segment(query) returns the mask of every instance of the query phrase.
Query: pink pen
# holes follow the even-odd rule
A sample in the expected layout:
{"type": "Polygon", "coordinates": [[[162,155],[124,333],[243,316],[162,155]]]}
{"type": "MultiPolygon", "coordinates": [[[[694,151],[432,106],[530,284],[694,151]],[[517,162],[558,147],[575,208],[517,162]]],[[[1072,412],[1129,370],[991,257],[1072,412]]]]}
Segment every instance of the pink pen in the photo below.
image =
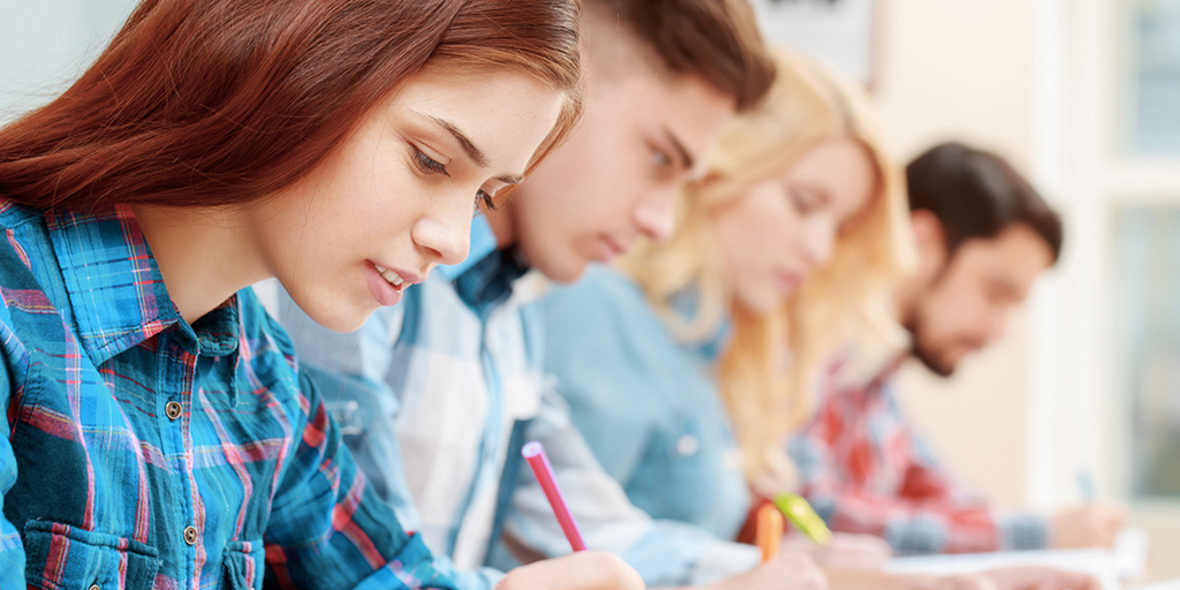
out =
{"type": "Polygon", "coordinates": [[[587,550],[579,530],[567,506],[554,478],[552,468],[541,443],[537,441],[533,441],[526,444],[522,450],[522,454],[539,482],[550,504],[563,531],[575,552],[587,550]]]}

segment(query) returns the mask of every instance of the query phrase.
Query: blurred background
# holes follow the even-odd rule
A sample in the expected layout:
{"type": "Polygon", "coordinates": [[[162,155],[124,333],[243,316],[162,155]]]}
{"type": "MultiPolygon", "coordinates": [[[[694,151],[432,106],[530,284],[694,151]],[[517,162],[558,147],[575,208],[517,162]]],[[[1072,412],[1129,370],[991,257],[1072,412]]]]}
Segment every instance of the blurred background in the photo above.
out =
{"type": "MultiPolygon", "coordinates": [[[[916,365],[905,368],[901,390],[909,410],[961,475],[999,501],[1051,510],[1080,501],[1079,473],[1091,475],[1100,497],[1121,501],[1131,507],[1132,522],[1152,534],[1148,581],[1180,577],[1180,293],[1180,0],[755,0],[767,38],[816,53],[869,85],[880,107],[899,163],[939,140],[958,139],[1002,152],[1032,177],[1066,218],[1066,250],[1060,265],[1038,284],[1029,305],[1012,322],[1002,342],[969,360],[950,381],[933,377],[916,365]]],[[[0,0],[0,123],[53,97],[94,58],[136,4],[131,0],[0,0]]]]}

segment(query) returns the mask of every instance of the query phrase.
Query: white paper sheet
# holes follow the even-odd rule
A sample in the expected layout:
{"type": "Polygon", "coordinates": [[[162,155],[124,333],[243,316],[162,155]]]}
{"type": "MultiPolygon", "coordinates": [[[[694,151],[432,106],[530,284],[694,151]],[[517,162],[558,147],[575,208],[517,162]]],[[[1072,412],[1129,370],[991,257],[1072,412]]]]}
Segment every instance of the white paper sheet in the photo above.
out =
{"type": "MultiPolygon", "coordinates": [[[[1034,551],[922,556],[893,558],[886,567],[887,571],[895,573],[919,573],[941,575],[976,573],[996,568],[1035,565],[1056,567],[1065,570],[1089,574],[1098,579],[1106,590],[1121,590],[1121,580],[1133,579],[1143,574],[1147,545],[1146,533],[1139,529],[1127,529],[1122,532],[1113,550],[1095,549],[1034,551]]],[[[1180,581],[1174,586],[1138,590],[1180,590],[1180,581]]]]}

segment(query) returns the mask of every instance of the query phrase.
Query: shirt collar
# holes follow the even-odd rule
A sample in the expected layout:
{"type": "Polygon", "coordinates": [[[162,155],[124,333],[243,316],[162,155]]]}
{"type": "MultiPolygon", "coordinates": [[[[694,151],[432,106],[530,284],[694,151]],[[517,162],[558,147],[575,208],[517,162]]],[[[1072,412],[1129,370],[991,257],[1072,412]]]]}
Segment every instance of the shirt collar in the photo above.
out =
{"type": "MultiPolygon", "coordinates": [[[[711,329],[697,338],[681,342],[681,346],[706,363],[712,365],[719,361],[721,356],[730,343],[733,331],[731,319],[726,315],[719,318],[711,329]]],[[[702,296],[699,287],[693,286],[679,291],[673,294],[668,301],[670,309],[682,320],[692,322],[698,313],[702,304],[702,296]]]]}
{"type": "Polygon", "coordinates": [[[826,383],[824,389],[828,392],[838,392],[843,395],[859,401],[856,403],[867,403],[884,395],[884,387],[897,373],[909,357],[908,353],[900,352],[888,357],[880,359],[870,367],[845,350],[836,360],[829,364],[823,377],[826,383]]]}
{"type": "Polygon", "coordinates": [[[459,296],[468,306],[482,314],[489,309],[506,301],[512,294],[513,284],[528,272],[529,268],[523,257],[515,247],[503,250],[494,250],[473,264],[453,281],[459,296]]]}
{"type": "Polygon", "coordinates": [[[126,205],[116,205],[83,213],[75,211],[47,211],[44,216],[83,347],[96,366],[177,324],[195,350],[205,354],[226,354],[236,350],[240,333],[236,298],[230,298],[220,307],[196,322],[196,331],[183,321],[168,293],[161,274],[131,208],[126,205]]]}
{"type": "Polygon", "coordinates": [[[470,235],[469,256],[462,263],[441,266],[433,271],[454,284],[461,299],[471,308],[481,313],[507,299],[512,293],[513,283],[529,271],[529,267],[516,248],[499,249],[498,241],[485,215],[478,215],[473,220],[470,235]]]}

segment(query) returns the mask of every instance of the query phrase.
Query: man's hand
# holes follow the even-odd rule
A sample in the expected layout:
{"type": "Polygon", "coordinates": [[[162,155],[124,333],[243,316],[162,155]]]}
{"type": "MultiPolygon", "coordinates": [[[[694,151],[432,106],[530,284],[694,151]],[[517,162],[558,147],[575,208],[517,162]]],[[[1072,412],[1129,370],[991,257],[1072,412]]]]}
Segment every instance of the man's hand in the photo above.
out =
{"type": "Polygon", "coordinates": [[[1113,506],[1098,504],[1091,504],[1078,508],[1061,512],[1054,516],[1051,523],[1050,540],[1053,547],[1062,549],[1071,548],[1100,547],[1112,547],[1123,525],[1125,517],[1122,509],[1113,506]]]}
{"type": "Polygon", "coordinates": [[[616,555],[603,552],[584,551],[561,557],[540,561],[511,570],[494,590],[644,590],[645,585],[639,574],[616,555]]]}
{"type": "Polygon", "coordinates": [[[1084,574],[1064,571],[1048,567],[1015,567],[993,570],[983,574],[995,583],[996,590],[1102,590],[1101,584],[1094,577],[1084,574]]]}

